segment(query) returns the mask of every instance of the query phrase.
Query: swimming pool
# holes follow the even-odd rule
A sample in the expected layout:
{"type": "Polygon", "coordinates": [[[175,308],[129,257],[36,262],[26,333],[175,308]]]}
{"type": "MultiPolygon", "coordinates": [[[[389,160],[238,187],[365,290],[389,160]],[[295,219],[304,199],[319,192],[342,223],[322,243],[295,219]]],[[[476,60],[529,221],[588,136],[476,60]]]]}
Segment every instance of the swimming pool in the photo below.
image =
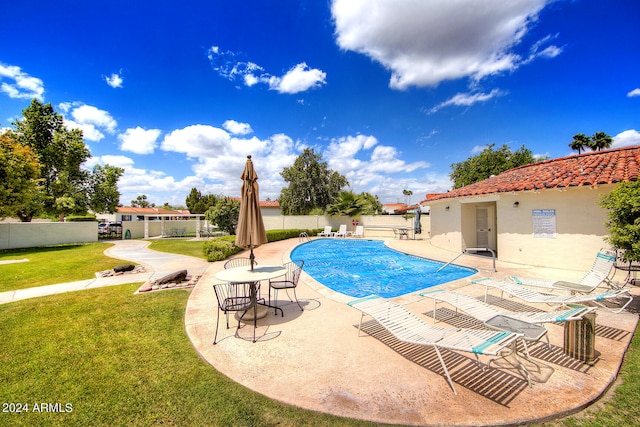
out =
{"type": "Polygon", "coordinates": [[[304,271],[323,285],[335,291],[354,297],[363,297],[374,294],[387,298],[391,298],[466,277],[476,273],[475,269],[450,264],[440,272],[436,272],[444,263],[399,252],[389,248],[381,241],[341,239],[319,239],[297,246],[289,256],[293,260],[304,260],[304,271]]]}

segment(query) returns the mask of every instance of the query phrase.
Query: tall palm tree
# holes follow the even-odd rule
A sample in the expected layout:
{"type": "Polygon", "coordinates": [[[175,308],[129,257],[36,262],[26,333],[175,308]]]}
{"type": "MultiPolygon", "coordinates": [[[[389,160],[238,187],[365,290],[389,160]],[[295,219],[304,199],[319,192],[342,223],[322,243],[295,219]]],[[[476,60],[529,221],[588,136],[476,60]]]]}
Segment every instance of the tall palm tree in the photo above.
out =
{"type": "Polygon", "coordinates": [[[573,150],[577,150],[579,155],[586,147],[590,147],[592,143],[591,138],[582,133],[580,133],[573,136],[573,141],[568,146],[573,150]]]}
{"type": "Polygon", "coordinates": [[[590,148],[595,151],[600,151],[611,147],[613,140],[613,138],[607,134],[603,132],[596,132],[591,138],[591,143],[590,148]]]}

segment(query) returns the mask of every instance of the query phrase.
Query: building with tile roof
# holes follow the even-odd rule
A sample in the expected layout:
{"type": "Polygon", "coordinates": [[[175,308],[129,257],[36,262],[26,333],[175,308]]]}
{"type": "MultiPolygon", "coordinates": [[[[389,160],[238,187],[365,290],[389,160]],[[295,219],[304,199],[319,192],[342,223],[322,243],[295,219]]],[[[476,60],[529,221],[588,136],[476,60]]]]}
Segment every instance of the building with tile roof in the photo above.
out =
{"type": "Polygon", "coordinates": [[[498,258],[504,261],[551,267],[574,268],[578,270],[588,270],[597,251],[605,246],[607,212],[599,204],[601,197],[609,193],[620,182],[637,181],[640,168],[640,146],[634,146],[569,156],[518,167],[476,183],[444,193],[428,195],[423,203],[431,207],[431,243],[457,253],[468,248],[489,248],[496,252],[498,258]]]}

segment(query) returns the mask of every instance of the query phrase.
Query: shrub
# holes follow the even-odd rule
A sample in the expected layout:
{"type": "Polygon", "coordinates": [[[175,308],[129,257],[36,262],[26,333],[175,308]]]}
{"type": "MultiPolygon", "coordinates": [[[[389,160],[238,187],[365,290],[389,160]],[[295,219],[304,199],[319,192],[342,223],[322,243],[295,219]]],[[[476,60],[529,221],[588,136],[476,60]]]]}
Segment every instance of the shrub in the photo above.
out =
{"type": "Polygon", "coordinates": [[[203,253],[205,257],[208,262],[213,262],[223,260],[241,251],[242,249],[238,247],[227,238],[218,238],[213,240],[204,242],[203,247],[203,253]]]}
{"type": "Polygon", "coordinates": [[[96,216],[87,214],[88,215],[70,215],[65,217],[65,221],[68,222],[93,222],[97,221],[96,216]]]}

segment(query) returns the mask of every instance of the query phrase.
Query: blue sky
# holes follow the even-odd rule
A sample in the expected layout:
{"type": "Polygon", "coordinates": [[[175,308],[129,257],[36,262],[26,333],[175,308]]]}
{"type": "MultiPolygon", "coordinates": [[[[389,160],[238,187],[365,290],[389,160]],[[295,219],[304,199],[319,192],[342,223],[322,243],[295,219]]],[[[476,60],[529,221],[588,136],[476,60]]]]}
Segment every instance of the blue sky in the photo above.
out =
{"type": "Polygon", "coordinates": [[[239,196],[241,174],[247,154],[252,154],[259,178],[261,199],[276,199],[285,184],[279,174],[307,147],[313,147],[333,169],[346,176],[353,191],[376,193],[384,204],[403,201],[403,189],[412,190],[414,203],[429,193],[450,190],[450,165],[472,156],[489,144],[509,145],[513,151],[524,145],[536,154],[553,158],[571,154],[569,147],[573,134],[603,131],[614,137],[614,146],[640,145],[640,32],[637,25],[640,9],[637,0],[606,2],[599,0],[422,0],[364,0],[110,1],[67,0],[62,2],[2,2],[3,24],[0,28],[0,127],[9,127],[34,98],[53,105],[70,127],[80,127],[93,156],[88,165],[109,163],[126,169],[119,186],[125,206],[142,193],[155,203],[181,205],[193,186],[205,193],[239,196]]]}

